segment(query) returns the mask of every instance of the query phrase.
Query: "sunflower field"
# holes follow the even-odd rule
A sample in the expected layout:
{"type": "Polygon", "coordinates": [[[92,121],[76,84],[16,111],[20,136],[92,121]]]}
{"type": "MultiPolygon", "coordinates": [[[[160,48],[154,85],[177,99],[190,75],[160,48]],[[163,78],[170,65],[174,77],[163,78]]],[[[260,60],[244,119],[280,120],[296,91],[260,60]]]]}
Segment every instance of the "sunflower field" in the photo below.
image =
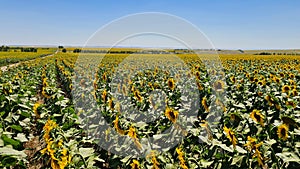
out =
{"type": "Polygon", "coordinates": [[[73,168],[171,168],[300,168],[300,63],[299,56],[282,55],[222,54],[220,65],[209,66],[210,59],[209,55],[201,54],[202,57],[191,53],[176,54],[176,57],[166,54],[117,54],[85,53],[79,54],[58,52],[52,56],[44,58],[37,58],[0,73],[0,168],[52,168],[56,169],[73,168]]]}

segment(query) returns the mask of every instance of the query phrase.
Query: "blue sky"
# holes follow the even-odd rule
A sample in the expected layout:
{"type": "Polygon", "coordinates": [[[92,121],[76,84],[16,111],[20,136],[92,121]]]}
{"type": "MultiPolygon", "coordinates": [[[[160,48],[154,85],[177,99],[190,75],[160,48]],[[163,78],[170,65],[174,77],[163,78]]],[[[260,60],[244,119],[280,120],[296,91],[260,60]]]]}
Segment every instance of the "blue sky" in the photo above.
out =
{"type": "Polygon", "coordinates": [[[0,44],[11,45],[83,45],[93,33],[106,24],[121,17],[131,14],[146,12],[160,12],[167,13],[178,16],[187,20],[199,28],[210,40],[216,48],[229,49],[281,49],[300,48],[300,1],[285,0],[229,0],[225,1],[221,0],[192,0],[188,1],[170,0],[118,0],[120,1],[112,0],[88,0],[84,1],[74,0],[30,0],[26,1],[20,0],[2,0],[0,3],[0,14],[1,18],[0,31],[0,44]]]}

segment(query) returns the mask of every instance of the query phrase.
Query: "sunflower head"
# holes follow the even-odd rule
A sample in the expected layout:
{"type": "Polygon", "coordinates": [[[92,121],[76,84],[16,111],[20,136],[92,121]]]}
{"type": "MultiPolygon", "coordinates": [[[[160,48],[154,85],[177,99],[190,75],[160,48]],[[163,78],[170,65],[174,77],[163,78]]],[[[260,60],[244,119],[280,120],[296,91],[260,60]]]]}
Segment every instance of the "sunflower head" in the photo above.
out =
{"type": "Polygon", "coordinates": [[[175,110],[171,108],[167,107],[165,111],[165,115],[168,119],[174,123],[176,123],[177,117],[178,119],[178,113],[179,115],[178,111],[175,110]]]}
{"type": "Polygon", "coordinates": [[[224,89],[224,82],[222,80],[218,80],[214,82],[213,86],[216,91],[223,91],[224,89]]]}
{"type": "Polygon", "coordinates": [[[287,93],[291,90],[291,87],[288,85],[284,85],[282,88],[282,92],[287,93]]]}
{"type": "Polygon", "coordinates": [[[285,77],[285,74],[283,72],[281,72],[279,73],[280,77],[283,77],[281,78],[285,77]]]}
{"type": "Polygon", "coordinates": [[[231,76],[230,79],[232,83],[235,83],[236,81],[235,76],[231,76]]]}
{"type": "Polygon", "coordinates": [[[292,92],[293,96],[298,96],[298,91],[295,89],[293,89],[292,92]]]}
{"type": "Polygon", "coordinates": [[[255,109],[251,112],[250,116],[254,121],[261,124],[261,126],[264,126],[264,117],[260,112],[260,111],[255,109]]]}
{"type": "Polygon", "coordinates": [[[281,124],[278,128],[277,133],[278,137],[283,140],[286,141],[288,138],[288,131],[289,129],[287,125],[285,124],[281,124]]]}
{"type": "Polygon", "coordinates": [[[168,87],[173,91],[175,88],[175,82],[173,78],[170,78],[167,83],[168,83],[168,87]]]}

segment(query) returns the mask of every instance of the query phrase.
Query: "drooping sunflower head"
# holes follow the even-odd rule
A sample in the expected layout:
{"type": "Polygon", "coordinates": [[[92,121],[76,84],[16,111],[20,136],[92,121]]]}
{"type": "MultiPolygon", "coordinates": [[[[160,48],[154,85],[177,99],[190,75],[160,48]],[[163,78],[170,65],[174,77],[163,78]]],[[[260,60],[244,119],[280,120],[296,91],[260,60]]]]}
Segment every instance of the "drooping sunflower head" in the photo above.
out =
{"type": "Polygon", "coordinates": [[[237,138],[235,136],[234,130],[233,132],[231,128],[226,128],[228,127],[224,126],[223,129],[226,134],[227,137],[232,144],[234,148],[235,147],[237,143],[237,138]]]}
{"type": "Polygon", "coordinates": [[[285,124],[280,124],[282,125],[278,126],[277,134],[279,138],[285,141],[288,139],[288,130],[289,130],[287,125],[285,124]]]}
{"type": "Polygon", "coordinates": [[[260,90],[257,94],[259,94],[257,95],[261,97],[263,94],[260,90]]]}
{"type": "Polygon", "coordinates": [[[134,97],[138,100],[136,101],[142,102],[143,101],[143,97],[141,96],[139,91],[137,90],[134,91],[134,97]]]}
{"type": "Polygon", "coordinates": [[[196,71],[195,75],[198,80],[200,80],[200,72],[198,71],[196,71]]]}
{"type": "Polygon", "coordinates": [[[115,106],[115,104],[113,100],[114,99],[109,99],[108,102],[109,104],[109,108],[112,110],[114,110],[115,106]]]}
{"type": "Polygon", "coordinates": [[[176,123],[176,121],[178,117],[179,114],[178,111],[175,110],[171,108],[167,107],[165,111],[165,115],[168,119],[174,123],[176,123]]]}
{"type": "Polygon", "coordinates": [[[40,117],[38,110],[39,106],[40,108],[41,103],[37,102],[38,103],[35,103],[33,107],[33,111],[36,117],[39,118],[40,118],[40,117]]]}
{"type": "Polygon", "coordinates": [[[103,102],[106,102],[107,100],[107,91],[105,89],[102,93],[101,97],[102,97],[103,102]]]}
{"type": "Polygon", "coordinates": [[[140,169],[140,165],[139,161],[138,161],[134,159],[130,165],[132,169],[140,169]]]}
{"type": "Polygon", "coordinates": [[[255,109],[251,112],[250,116],[254,121],[261,124],[261,126],[264,126],[264,117],[260,112],[260,111],[255,109]]]}
{"type": "Polygon", "coordinates": [[[294,108],[298,105],[293,101],[286,101],[286,105],[291,107],[294,108]]]}
{"type": "Polygon", "coordinates": [[[257,139],[253,137],[248,136],[247,139],[248,140],[246,144],[243,146],[247,147],[248,150],[251,151],[255,148],[255,145],[257,141],[257,139]]]}
{"type": "Polygon", "coordinates": [[[209,108],[207,104],[207,98],[205,97],[204,96],[201,102],[201,103],[204,108],[206,112],[209,112],[209,108]]]}
{"type": "Polygon", "coordinates": [[[292,92],[293,96],[298,96],[298,91],[295,89],[293,89],[292,92]]]}
{"type": "Polygon", "coordinates": [[[105,81],[107,81],[107,75],[105,71],[102,76],[102,80],[105,81]]]}
{"type": "Polygon", "coordinates": [[[175,82],[173,78],[170,78],[167,83],[168,83],[168,87],[173,91],[175,88],[175,82]]]}

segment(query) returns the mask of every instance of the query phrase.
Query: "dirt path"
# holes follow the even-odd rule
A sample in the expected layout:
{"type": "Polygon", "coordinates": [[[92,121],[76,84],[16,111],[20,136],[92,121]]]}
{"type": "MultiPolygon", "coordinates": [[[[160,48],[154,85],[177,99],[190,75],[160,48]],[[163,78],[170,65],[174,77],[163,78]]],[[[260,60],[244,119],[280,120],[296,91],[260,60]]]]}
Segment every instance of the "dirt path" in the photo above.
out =
{"type": "MultiPolygon", "coordinates": [[[[13,64],[11,64],[4,66],[0,67],[0,70],[3,72],[8,70],[8,68],[16,67],[22,63],[24,63],[32,61],[36,59],[37,58],[25,61],[21,61],[13,64]]],[[[58,53],[59,50],[58,49],[55,53],[51,54],[49,54],[43,57],[43,58],[52,56],[58,53]]]]}

